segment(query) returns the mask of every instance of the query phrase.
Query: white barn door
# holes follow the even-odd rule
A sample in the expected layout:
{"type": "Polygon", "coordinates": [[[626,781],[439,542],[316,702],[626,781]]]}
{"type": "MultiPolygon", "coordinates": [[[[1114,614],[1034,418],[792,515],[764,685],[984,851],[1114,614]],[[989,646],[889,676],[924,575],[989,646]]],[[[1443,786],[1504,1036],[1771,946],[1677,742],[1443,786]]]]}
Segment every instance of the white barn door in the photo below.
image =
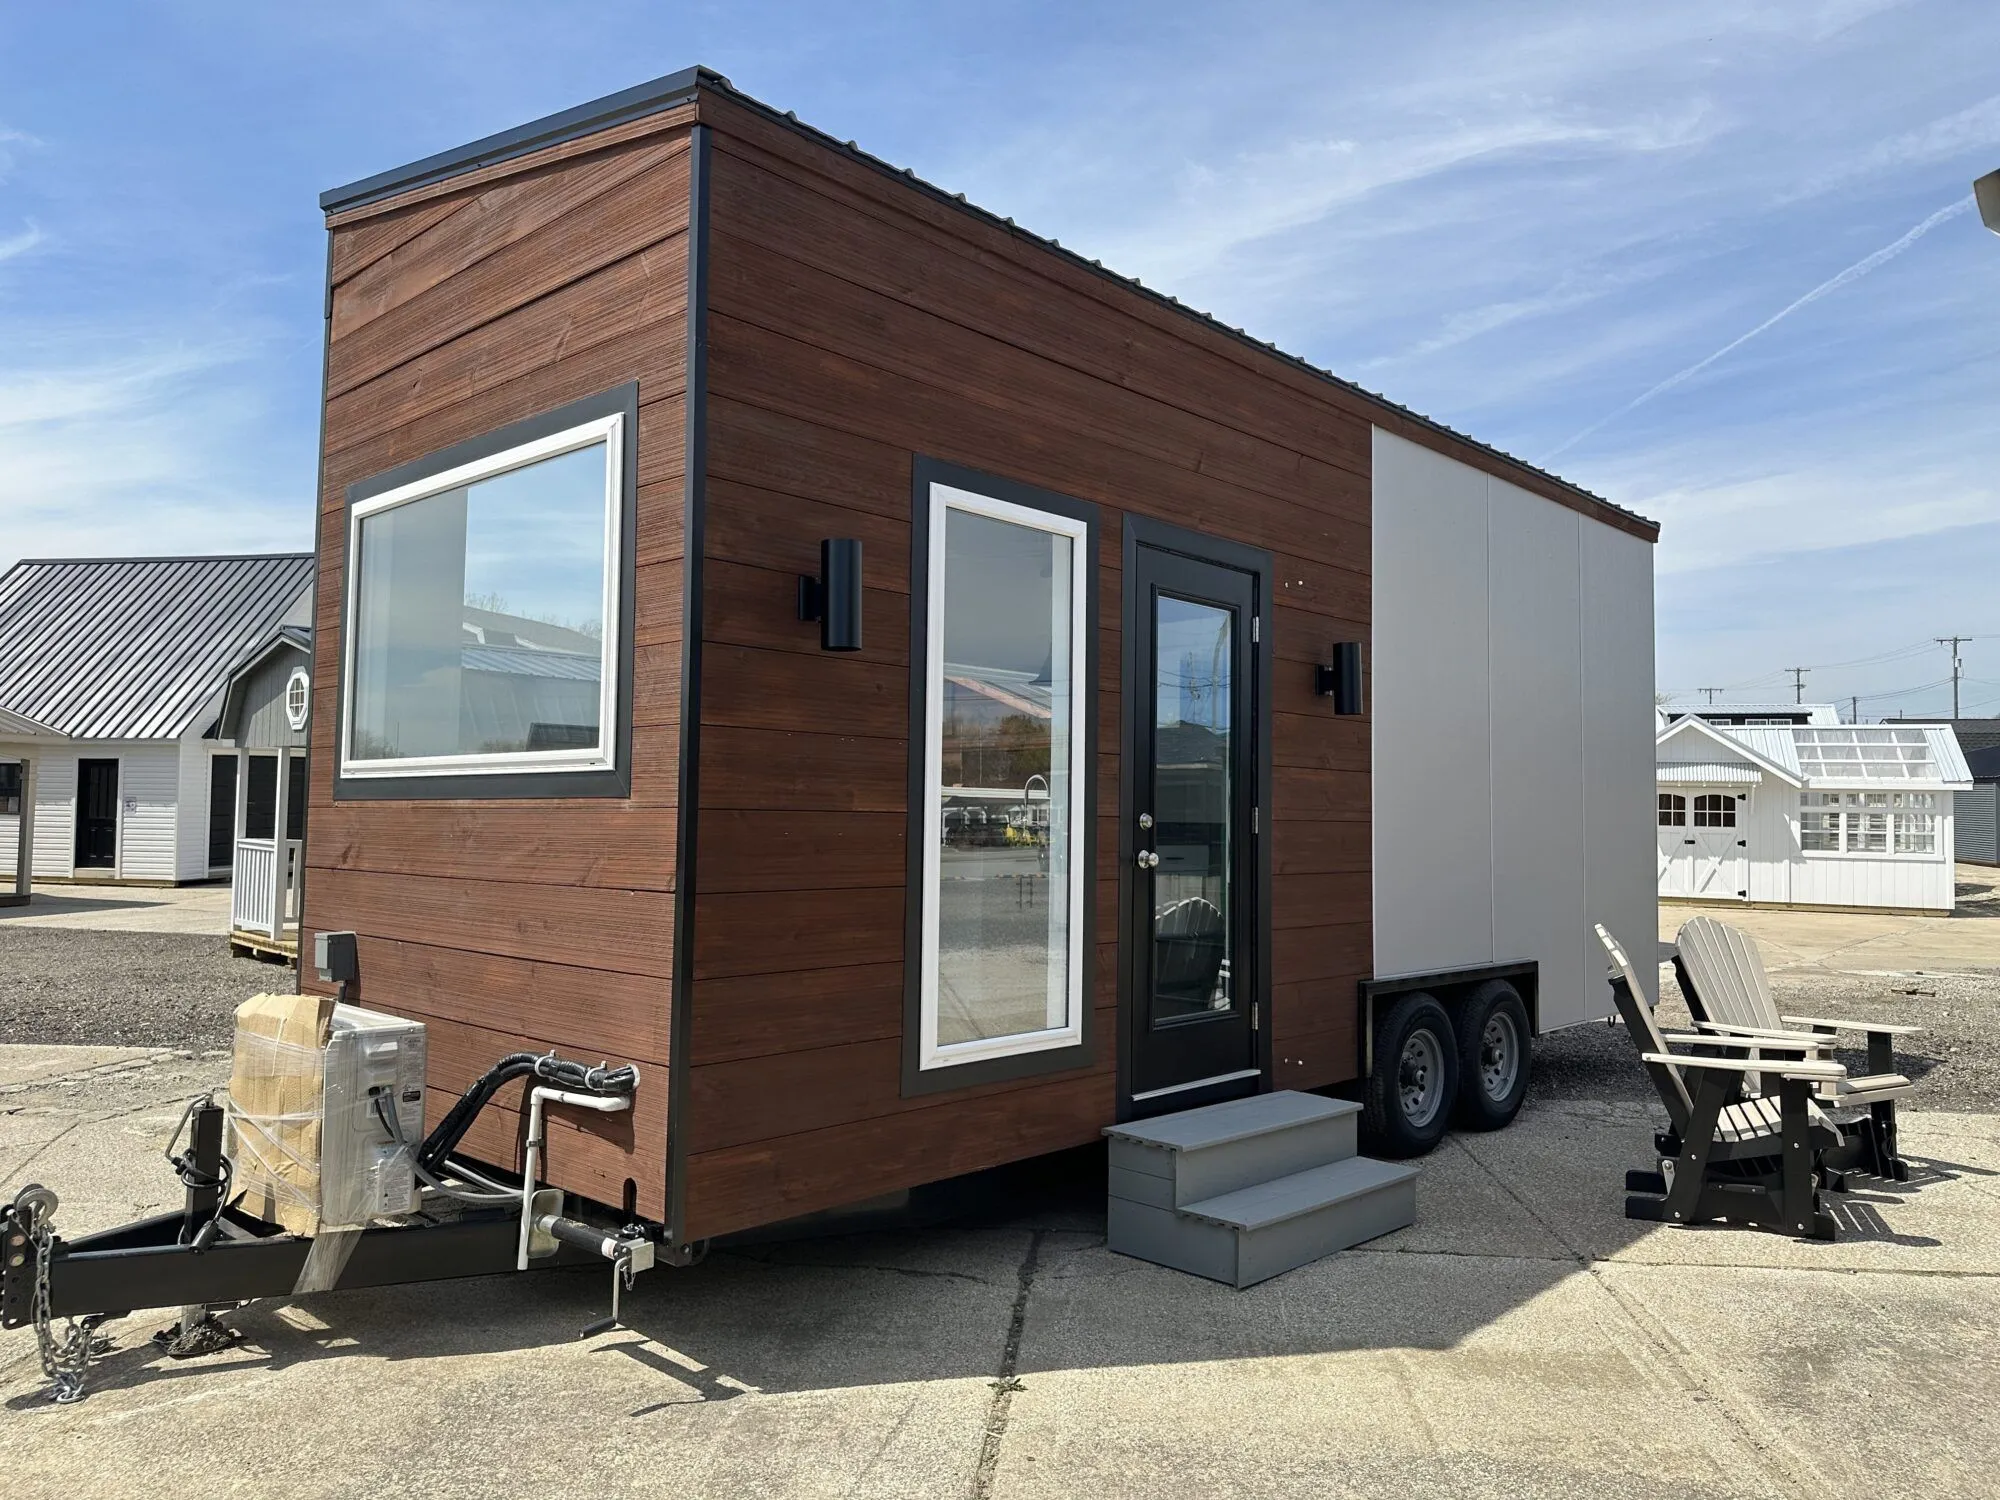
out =
{"type": "Polygon", "coordinates": [[[1691,847],[1693,888],[1690,894],[1705,900],[1729,901],[1748,900],[1747,820],[1739,815],[1746,807],[1733,794],[1721,792],[1698,793],[1690,798],[1689,833],[1694,841],[1691,847]]]}
{"type": "Polygon", "coordinates": [[[1749,879],[1747,803],[1739,801],[1733,793],[1692,791],[1658,794],[1658,862],[1660,895],[1723,902],[1748,900],[1749,879]]]}

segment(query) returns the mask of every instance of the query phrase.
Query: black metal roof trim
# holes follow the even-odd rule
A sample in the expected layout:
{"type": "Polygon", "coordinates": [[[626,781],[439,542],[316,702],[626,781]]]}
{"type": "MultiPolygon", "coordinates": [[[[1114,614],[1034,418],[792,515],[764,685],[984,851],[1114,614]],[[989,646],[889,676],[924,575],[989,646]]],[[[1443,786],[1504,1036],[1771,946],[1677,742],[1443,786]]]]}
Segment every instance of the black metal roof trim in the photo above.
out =
{"type": "Polygon", "coordinates": [[[1138,293],[1183,316],[1193,318],[1250,349],[1275,358],[1448,439],[1459,442],[1568,493],[1624,517],[1658,535],[1659,523],[1590,491],[1575,482],[1519,458],[1342,377],[1101,264],[944,189],[861,149],[855,142],[838,139],[737,89],[721,74],[699,65],[321,195],[321,208],[328,212],[358,206],[687,102],[707,87],[783,126],[1009,234],[1066,259],[1073,266],[1138,293]]]}
{"type": "Polygon", "coordinates": [[[323,192],[318,203],[325,214],[347,210],[575,139],[693,101],[700,86],[709,85],[734,93],[726,77],[697,65],[402,166],[323,192]]]}

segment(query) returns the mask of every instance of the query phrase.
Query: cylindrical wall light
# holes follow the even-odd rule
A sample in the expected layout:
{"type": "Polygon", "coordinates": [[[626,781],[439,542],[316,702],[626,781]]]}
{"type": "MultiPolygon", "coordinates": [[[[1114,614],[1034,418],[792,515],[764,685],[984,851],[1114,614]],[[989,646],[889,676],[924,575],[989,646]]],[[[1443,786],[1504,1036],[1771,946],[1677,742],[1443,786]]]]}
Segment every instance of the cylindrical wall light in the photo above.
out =
{"type": "Polygon", "coordinates": [[[1361,646],[1359,642],[1342,642],[1334,644],[1332,665],[1320,665],[1315,668],[1315,690],[1319,695],[1333,697],[1335,714],[1350,715],[1363,712],[1361,646]]]}
{"type": "Polygon", "coordinates": [[[817,620],[821,626],[821,647],[829,651],[859,651],[862,647],[863,575],[861,540],[830,537],[821,542],[821,570],[818,578],[802,574],[798,580],[798,612],[800,620],[817,620]]]}

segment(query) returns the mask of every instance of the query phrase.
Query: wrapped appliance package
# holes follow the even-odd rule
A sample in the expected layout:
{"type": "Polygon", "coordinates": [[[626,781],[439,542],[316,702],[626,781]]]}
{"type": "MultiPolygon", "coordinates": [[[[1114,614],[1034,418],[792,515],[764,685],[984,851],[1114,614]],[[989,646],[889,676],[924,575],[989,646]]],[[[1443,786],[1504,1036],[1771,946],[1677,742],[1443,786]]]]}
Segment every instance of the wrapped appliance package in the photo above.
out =
{"type": "Polygon", "coordinates": [[[360,1229],[373,1219],[408,1213],[416,1207],[414,1164],[424,1127],[425,1027],[415,1022],[308,995],[260,995],[238,1007],[228,1114],[228,1150],[243,1211],[305,1237],[360,1229]]]}

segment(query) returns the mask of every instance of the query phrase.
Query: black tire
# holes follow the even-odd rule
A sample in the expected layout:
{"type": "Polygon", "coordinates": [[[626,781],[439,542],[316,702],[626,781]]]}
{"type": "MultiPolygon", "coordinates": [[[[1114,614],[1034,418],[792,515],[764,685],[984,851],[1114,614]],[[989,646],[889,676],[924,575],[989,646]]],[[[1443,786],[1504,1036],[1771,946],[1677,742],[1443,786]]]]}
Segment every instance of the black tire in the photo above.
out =
{"type": "Polygon", "coordinates": [[[1374,1031],[1372,1073],[1362,1084],[1363,1130],[1369,1154],[1393,1159],[1424,1155],[1434,1148],[1446,1132],[1457,1091],[1459,1054],[1450,1017],[1438,1000],[1426,992],[1413,992],[1397,998],[1378,1014],[1374,1031]]]}
{"type": "Polygon", "coordinates": [[[1529,1083],[1533,1035],[1526,1008],[1514,986],[1505,980],[1490,980],[1477,988],[1453,1006],[1453,1022],[1458,1045],[1458,1090],[1454,1119],[1463,1128],[1481,1131],[1497,1130],[1511,1123],[1523,1104],[1529,1083]]]}

